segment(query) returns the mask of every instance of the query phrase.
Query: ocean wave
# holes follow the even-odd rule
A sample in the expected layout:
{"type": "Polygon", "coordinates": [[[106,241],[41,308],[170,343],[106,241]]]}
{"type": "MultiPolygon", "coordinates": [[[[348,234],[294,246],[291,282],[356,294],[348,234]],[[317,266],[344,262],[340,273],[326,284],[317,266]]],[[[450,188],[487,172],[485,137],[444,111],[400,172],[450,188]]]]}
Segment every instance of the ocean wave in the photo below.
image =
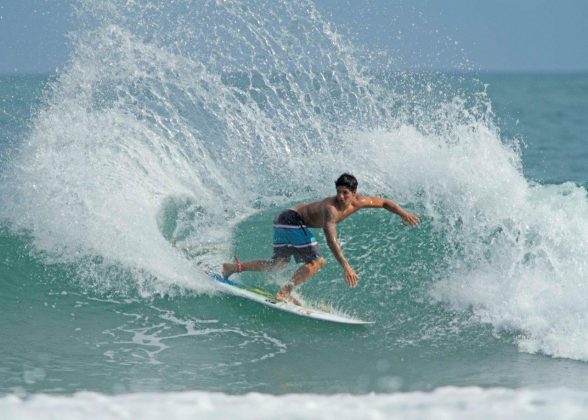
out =
{"type": "MultiPolygon", "coordinates": [[[[518,143],[502,137],[484,87],[474,80],[468,88],[452,85],[446,76],[390,72],[384,75],[363,66],[349,43],[321,16],[311,2],[291,3],[186,2],[179,5],[111,0],[99,3],[81,0],[76,3],[77,28],[71,35],[73,47],[68,65],[51,85],[24,141],[2,175],[0,217],[16,231],[23,231],[45,263],[76,265],[76,282],[113,284],[112,273],[122,272],[145,297],[182,288],[200,295],[214,290],[204,273],[231,256],[235,227],[256,212],[332,193],[332,180],[344,170],[359,176],[361,191],[388,196],[417,210],[423,217],[423,242],[411,237],[403,254],[417,257],[422,247],[430,247],[426,294],[449,309],[473,313],[478,321],[514,334],[521,350],[587,361],[588,320],[584,276],[588,259],[588,232],[583,228],[588,212],[585,188],[573,184],[541,185],[524,178],[518,143]],[[184,249],[195,250],[188,259],[184,249]]],[[[376,259],[381,249],[392,250],[397,244],[383,238],[383,246],[356,251],[357,258],[376,259]]],[[[407,276],[400,283],[419,270],[426,264],[414,258],[405,260],[407,276]]],[[[373,278],[374,267],[364,269],[373,278]]]]}

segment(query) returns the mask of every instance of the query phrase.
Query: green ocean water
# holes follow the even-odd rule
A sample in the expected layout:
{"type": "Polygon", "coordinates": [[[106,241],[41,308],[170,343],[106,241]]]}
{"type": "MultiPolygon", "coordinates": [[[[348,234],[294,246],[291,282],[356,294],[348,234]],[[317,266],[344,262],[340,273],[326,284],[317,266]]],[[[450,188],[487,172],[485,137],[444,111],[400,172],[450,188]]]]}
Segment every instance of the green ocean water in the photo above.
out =
{"type": "MultiPolygon", "coordinates": [[[[4,395],[92,391],[115,395],[141,391],[217,391],[226,394],[262,393],[358,394],[437,389],[444,386],[586,388],[588,325],[584,280],[588,249],[585,153],[588,128],[588,75],[578,74],[384,74],[362,70],[344,46],[332,41],[316,15],[306,15],[287,26],[275,25],[273,12],[289,19],[303,13],[294,6],[261,11],[226,7],[217,13],[202,13],[207,19],[235,19],[243,31],[237,36],[229,24],[213,26],[233,42],[201,43],[213,32],[186,33],[186,24],[164,34],[156,23],[174,18],[156,9],[150,17],[130,8],[123,17],[90,6],[90,18],[112,23],[97,28],[80,25],[69,65],[60,75],[0,77],[0,332],[0,393],[4,395]],[[315,232],[328,264],[298,292],[308,303],[328,305],[376,324],[362,327],[348,327],[299,318],[218,293],[205,276],[236,255],[242,260],[270,257],[271,220],[281,209],[331,194],[334,178],[347,169],[359,176],[361,192],[389,197],[422,217],[418,228],[405,228],[397,217],[377,209],[356,214],[338,226],[339,241],[361,281],[356,289],[348,289],[320,231],[315,232]],[[267,70],[267,56],[245,53],[260,38],[276,48],[267,70]]],[[[243,275],[239,280],[274,291],[294,272],[293,262],[285,272],[243,275]]]]}

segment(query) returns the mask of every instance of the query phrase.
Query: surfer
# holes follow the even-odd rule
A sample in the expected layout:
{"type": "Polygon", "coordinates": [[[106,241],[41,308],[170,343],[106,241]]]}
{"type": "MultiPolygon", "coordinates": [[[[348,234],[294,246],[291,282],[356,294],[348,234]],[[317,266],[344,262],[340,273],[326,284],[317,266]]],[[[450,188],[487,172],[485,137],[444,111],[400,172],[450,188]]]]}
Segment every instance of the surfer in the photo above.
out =
{"type": "Polygon", "coordinates": [[[299,204],[296,208],[284,210],[273,221],[273,255],[271,260],[256,260],[241,262],[235,257],[235,263],[223,263],[223,275],[226,279],[232,274],[244,271],[270,271],[286,267],[291,257],[294,256],[296,263],[304,263],[294,274],[291,280],[278,291],[275,299],[301,305],[301,302],[291,295],[292,291],[315,275],[325,263],[316,240],[309,228],[322,228],[325,234],[326,241],[335,258],[343,268],[345,282],[351,287],[357,286],[357,275],[345,257],[337,239],[336,224],[362,208],[383,208],[400,216],[406,225],[415,225],[419,223],[419,217],[402,209],[399,205],[387,199],[371,196],[364,196],[357,193],[358,180],[352,175],[344,172],[335,182],[336,195],[315,202],[299,204]]]}

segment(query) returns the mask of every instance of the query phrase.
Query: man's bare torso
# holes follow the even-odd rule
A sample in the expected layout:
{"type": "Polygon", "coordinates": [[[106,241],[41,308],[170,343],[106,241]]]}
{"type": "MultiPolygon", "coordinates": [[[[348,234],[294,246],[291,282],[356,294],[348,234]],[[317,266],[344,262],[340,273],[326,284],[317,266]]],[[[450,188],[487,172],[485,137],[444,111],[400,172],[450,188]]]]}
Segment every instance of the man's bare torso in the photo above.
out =
{"type": "Polygon", "coordinates": [[[314,202],[300,204],[292,210],[296,211],[302,218],[306,226],[314,228],[325,228],[325,215],[328,209],[328,208],[336,210],[336,221],[337,223],[350,215],[359,209],[353,201],[346,209],[340,209],[337,203],[336,197],[328,197],[323,200],[314,202]]]}

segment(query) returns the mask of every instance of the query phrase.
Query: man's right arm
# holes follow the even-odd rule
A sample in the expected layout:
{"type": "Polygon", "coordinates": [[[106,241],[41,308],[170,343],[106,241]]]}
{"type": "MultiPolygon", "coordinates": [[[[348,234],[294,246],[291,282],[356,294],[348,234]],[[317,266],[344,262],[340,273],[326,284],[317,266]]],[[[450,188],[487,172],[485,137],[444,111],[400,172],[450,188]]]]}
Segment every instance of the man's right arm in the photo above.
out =
{"type": "Polygon", "coordinates": [[[357,283],[357,275],[347,261],[339,244],[337,239],[336,226],[336,210],[327,206],[324,211],[324,221],[323,228],[325,235],[327,244],[331,250],[333,254],[344,270],[344,275],[346,283],[351,287],[355,287],[357,283]]]}

